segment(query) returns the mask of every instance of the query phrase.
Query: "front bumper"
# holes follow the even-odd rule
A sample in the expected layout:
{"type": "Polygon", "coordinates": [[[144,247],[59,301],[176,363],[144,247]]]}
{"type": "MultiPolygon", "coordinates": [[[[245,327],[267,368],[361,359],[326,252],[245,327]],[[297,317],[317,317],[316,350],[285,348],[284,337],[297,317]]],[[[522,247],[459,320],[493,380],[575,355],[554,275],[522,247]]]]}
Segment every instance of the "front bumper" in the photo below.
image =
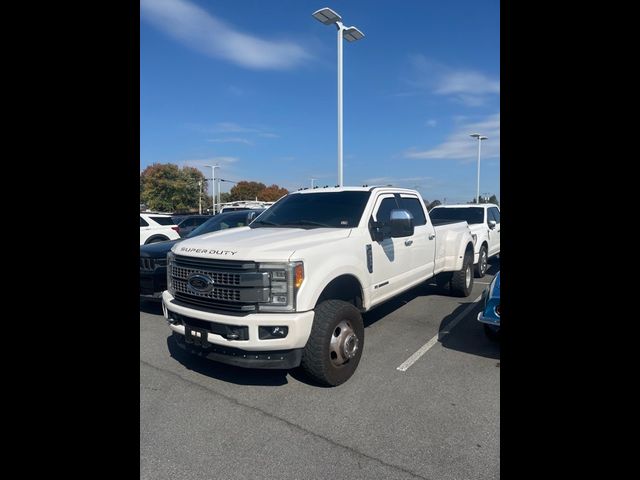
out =
{"type": "MultiPolygon", "coordinates": [[[[248,340],[230,340],[221,335],[210,332],[207,333],[207,342],[216,346],[237,349],[248,352],[252,352],[255,358],[256,352],[277,352],[287,350],[302,349],[306,344],[310,334],[314,316],[314,311],[286,313],[253,313],[245,315],[231,315],[211,312],[183,306],[177,303],[169,291],[164,291],[162,295],[162,302],[165,319],[169,319],[169,312],[174,312],[185,317],[207,322],[212,322],[231,326],[248,328],[248,340]],[[288,333],[286,337],[273,339],[259,339],[259,326],[288,326],[288,333]]],[[[183,336],[185,335],[185,326],[178,324],[168,324],[172,331],[183,336]]]]}
{"type": "Polygon", "coordinates": [[[477,319],[480,322],[500,327],[500,318],[493,317],[489,317],[484,315],[484,312],[479,312],[477,319]]]}
{"type": "Polygon", "coordinates": [[[250,351],[214,345],[210,345],[206,348],[187,343],[185,340],[185,336],[174,331],[172,335],[177,345],[182,349],[192,354],[222,363],[247,368],[274,369],[290,369],[298,367],[301,362],[303,349],[284,350],[276,351],[250,351]]]}

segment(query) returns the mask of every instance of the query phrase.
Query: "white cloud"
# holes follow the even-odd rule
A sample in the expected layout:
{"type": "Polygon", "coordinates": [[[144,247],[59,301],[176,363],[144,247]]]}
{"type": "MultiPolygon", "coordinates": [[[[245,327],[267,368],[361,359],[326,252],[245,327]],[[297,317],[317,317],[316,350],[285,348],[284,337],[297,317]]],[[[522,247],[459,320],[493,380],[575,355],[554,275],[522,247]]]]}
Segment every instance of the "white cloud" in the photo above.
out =
{"type": "Polygon", "coordinates": [[[431,119],[426,122],[427,127],[428,126],[431,127],[435,127],[437,125],[437,121],[435,119],[431,119]]]}
{"type": "Polygon", "coordinates": [[[484,105],[490,95],[500,95],[500,84],[499,79],[491,78],[481,72],[465,69],[456,69],[429,59],[422,55],[411,55],[410,60],[414,78],[407,82],[414,87],[425,89],[434,94],[451,97],[456,101],[465,105],[474,107],[484,105]]]}
{"type": "Polygon", "coordinates": [[[218,138],[208,139],[207,142],[216,143],[240,143],[249,145],[253,145],[253,143],[247,139],[246,138],[238,137],[231,137],[227,138],[218,138]]]}
{"type": "Polygon", "coordinates": [[[468,163],[475,162],[477,158],[478,141],[468,136],[472,133],[479,133],[489,138],[486,140],[482,141],[481,152],[481,158],[495,158],[500,156],[500,114],[498,113],[477,122],[458,125],[456,129],[445,141],[433,148],[426,150],[422,150],[410,149],[404,153],[404,158],[421,159],[447,159],[462,160],[462,163],[468,163]]]}
{"type": "Polygon", "coordinates": [[[212,57],[225,59],[243,67],[255,69],[286,69],[298,64],[311,56],[298,43],[284,40],[266,40],[253,35],[242,33],[188,0],[141,0],[140,5],[142,17],[164,32],[192,48],[212,57]]]}
{"type": "Polygon", "coordinates": [[[258,129],[246,127],[233,122],[218,122],[212,127],[211,131],[219,133],[254,133],[259,131],[258,129]]]}

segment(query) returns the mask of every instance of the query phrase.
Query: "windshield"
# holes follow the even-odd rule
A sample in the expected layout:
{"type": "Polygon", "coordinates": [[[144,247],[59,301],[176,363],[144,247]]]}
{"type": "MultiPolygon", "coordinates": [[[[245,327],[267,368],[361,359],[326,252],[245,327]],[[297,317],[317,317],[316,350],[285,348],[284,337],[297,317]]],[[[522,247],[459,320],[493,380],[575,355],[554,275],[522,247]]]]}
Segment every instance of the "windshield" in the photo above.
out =
{"type": "Polygon", "coordinates": [[[211,218],[188,234],[185,238],[190,238],[207,233],[209,233],[225,229],[238,227],[247,225],[248,212],[242,211],[243,212],[221,213],[211,218]]]}
{"type": "Polygon", "coordinates": [[[355,228],[359,223],[370,195],[369,191],[344,191],[342,192],[334,192],[291,194],[287,195],[272,206],[250,225],[251,228],[272,227],[319,228],[355,228]]]}
{"type": "Polygon", "coordinates": [[[484,223],[484,208],[477,207],[449,208],[439,207],[441,208],[435,208],[429,212],[430,218],[436,220],[459,221],[467,221],[468,224],[480,224],[484,223]]]}

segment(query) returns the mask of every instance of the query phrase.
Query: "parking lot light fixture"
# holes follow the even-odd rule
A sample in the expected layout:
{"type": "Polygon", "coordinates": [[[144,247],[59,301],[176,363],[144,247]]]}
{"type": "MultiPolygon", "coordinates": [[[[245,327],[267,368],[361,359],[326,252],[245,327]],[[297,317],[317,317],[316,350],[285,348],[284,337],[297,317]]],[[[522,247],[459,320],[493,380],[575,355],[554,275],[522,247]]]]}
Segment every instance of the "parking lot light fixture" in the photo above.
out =
{"type": "Polygon", "coordinates": [[[477,168],[477,195],[476,193],[477,204],[480,204],[480,161],[481,145],[481,141],[489,138],[478,133],[474,133],[469,136],[478,139],[478,145],[477,168]]]}
{"type": "Polygon", "coordinates": [[[344,27],[341,16],[330,8],[326,7],[313,12],[312,16],[325,25],[336,25],[337,29],[338,71],[338,186],[342,187],[344,183],[343,180],[343,49],[343,38],[350,42],[354,42],[363,38],[364,34],[356,26],[344,27]]]}
{"type": "Polygon", "coordinates": [[[219,165],[205,165],[206,167],[210,167],[212,170],[212,214],[215,215],[216,211],[216,185],[215,170],[216,168],[220,168],[219,165]]]}

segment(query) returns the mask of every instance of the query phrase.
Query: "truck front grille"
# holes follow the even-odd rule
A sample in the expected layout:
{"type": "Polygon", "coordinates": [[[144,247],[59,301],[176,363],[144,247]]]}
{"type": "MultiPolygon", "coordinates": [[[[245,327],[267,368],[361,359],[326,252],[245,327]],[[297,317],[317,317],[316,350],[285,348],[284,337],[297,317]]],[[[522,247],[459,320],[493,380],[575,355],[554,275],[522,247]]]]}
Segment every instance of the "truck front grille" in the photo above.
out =
{"type": "Polygon", "coordinates": [[[206,259],[176,255],[171,265],[170,272],[174,298],[184,305],[211,310],[219,310],[241,312],[257,311],[257,302],[265,302],[269,300],[270,290],[270,281],[267,272],[258,272],[256,263],[250,262],[206,259]],[[188,282],[189,278],[194,275],[205,276],[210,280],[210,291],[201,291],[192,287],[188,282]]]}
{"type": "Polygon", "coordinates": [[[213,300],[236,301],[240,301],[240,289],[218,288],[214,288],[209,292],[205,293],[192,291],[188,286],[186,281],[180,279],[174,275],[172,283],[176,293],[183,293],[213,300]]]}

